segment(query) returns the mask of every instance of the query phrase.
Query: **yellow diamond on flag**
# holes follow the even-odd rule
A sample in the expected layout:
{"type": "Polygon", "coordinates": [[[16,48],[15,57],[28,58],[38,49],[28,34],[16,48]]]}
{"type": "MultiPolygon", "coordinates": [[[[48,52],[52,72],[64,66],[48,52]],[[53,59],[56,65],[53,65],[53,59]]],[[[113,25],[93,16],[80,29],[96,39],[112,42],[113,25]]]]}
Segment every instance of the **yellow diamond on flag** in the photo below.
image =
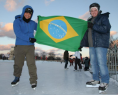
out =
{"type": "Polygon", "coordinates": [[[74,37],[79,36],[76,32],[71,26],[65,18],[64,16],[58,16],[60,17],[56,17],[40,21],[40,25],[39,23],[40,26],[39,26],[52,40],[57,43],[68,39],[74,37]]]}

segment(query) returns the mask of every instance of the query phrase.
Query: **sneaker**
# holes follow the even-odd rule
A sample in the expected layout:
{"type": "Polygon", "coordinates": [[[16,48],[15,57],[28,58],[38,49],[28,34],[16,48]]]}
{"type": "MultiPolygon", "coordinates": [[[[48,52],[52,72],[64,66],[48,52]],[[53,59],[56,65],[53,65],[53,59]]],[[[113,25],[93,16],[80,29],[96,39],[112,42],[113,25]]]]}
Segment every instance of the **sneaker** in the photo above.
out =
{"type": "Polygon", "coordinates": [[[15,78],[11,83],[12,86],[14,86],[18,85],[20,79],[18,78],[20,77],[15,77],[15,78]]]}
{"type": "Polygon", "coordinates": [[[35,91],[36,86],[37,87],[36,83],[32,83],[34,84],[31,84],[31,86],[35,91]]]}
{"type": "Polygon", "coordinates": [[[102,93],[106,91],[108,86],[108,84],[106,83],[101,83],[98,89],[99,89],[99,93],[102,93]]]}
{"type": "Polygon", "coordinates": [[[100,83],[100,81],[91,80],[93,81],[86,82],[86,87],[99,87],[100,83]]]}

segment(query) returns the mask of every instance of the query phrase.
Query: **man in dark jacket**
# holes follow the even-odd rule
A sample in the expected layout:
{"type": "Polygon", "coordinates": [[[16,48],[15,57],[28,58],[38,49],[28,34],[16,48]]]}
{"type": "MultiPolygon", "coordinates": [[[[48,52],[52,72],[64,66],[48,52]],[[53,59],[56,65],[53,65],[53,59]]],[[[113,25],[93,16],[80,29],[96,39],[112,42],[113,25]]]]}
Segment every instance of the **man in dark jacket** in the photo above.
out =
{"type": "Polygon", "coordinates": [[[34,42],[36,42],[36,39],[34,37],[34,30],[38,29],[37,28],[37,23],[31,20],[32,16],[33,16],[33,12],[34,12],[32,7],[28,5],[24,6],[24,7],[21,15],[17,15],[15,18],[13,25],[14,31],[16,36],[15,51],[15,57],[14,70],[14,74],[15,78],[11,83],[12,87],[13,86],[17,85],[20,79],[20,78],[22,71],[22,66],[23,68],[25,57],[26,59],[29,72],[30,77],[29,81],[30,80],[31,87],[34,88],[37,86],[37,71],[36,73],[37,69],[35,63],[35,59],[34,50],[35,52],[34,42]]]}
{"type": "Polygon", "coordinates": [[[89,6],[89,9],[91,16],[92,17],[88,19],[88,29],[84,36],[82,41],[81,44],[82,47],[89,47],[90,62],[92,66],[93,77],[93,81],[90,81],[86,83],[86,86],[89,87],[99,87],[99,90],[100,92],[105,91],[109,83],[109,75],[107,65],[107,56],[106,58],[107,53],[107,49],[109,46],[110,30],[111,26],[109,22],[109,14],[108,12],[103,14],[101,14],[100,7],[100,5],[96,3],[94,3],[89,6]],[[100,85],[99,73],[100,72],[101,79],[101,83],[100,85]]]}
{"type": "Polygon", "coordinates": [[[64,55],[65,67],[63,68],[68,69],[67,67],[69,58],[69,54],[67,50],[65,50],[64,55]]]}

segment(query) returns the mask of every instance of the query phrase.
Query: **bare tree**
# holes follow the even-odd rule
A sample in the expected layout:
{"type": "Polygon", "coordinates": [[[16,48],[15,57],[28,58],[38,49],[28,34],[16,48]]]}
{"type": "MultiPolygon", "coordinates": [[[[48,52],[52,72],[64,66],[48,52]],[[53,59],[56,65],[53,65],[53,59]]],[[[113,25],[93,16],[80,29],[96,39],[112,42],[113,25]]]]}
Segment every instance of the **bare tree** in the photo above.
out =
{"type": "Polygon", "coordinates": [[[45,60],[46,58],[46,52],[42,52],[41,55],[42,59],[45,60]]]}
{"type": "Polygon", "coordinates": [[[38,53],[36,51],[35,56],[38,56],[38,53]]]}
{"type": "Polygon", "coordinates": [[[109,42],[109,49],[113,49],[115,46],[118,47],[118,36],[117,38],[113,38],[113,36],[111,36],[109,42]]]}
{"type": "Polygon", "coordinates": [[[54,58],[57,60],[61,60],[61,58],[59,57],[54,58]]]}
{"type": "Polygon", "coordinates": [[[55,55],[54,52],[49,52],[48,55],[49,55],[48,60],[54,60],[55,59],[55,55]]]}

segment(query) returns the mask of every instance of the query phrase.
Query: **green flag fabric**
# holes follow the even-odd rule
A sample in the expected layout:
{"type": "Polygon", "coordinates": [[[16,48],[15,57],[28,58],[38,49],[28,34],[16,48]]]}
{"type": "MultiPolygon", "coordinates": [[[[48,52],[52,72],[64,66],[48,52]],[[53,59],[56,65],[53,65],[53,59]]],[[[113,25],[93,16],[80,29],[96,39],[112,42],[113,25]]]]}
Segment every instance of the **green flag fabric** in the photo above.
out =
{"type": "Polygon", "coordinates": [[[47,16],[49,17],[38,16],[38,24],[37,28],[36,35],[35,34],[36,41],[38,44],[42,44],[47,45],[61,49],[71,51],[78,51],[78,49],[80,46],[81,41],[87,29],[87,21],[85,21],[81,19],[65,16],[47,16]]]}

